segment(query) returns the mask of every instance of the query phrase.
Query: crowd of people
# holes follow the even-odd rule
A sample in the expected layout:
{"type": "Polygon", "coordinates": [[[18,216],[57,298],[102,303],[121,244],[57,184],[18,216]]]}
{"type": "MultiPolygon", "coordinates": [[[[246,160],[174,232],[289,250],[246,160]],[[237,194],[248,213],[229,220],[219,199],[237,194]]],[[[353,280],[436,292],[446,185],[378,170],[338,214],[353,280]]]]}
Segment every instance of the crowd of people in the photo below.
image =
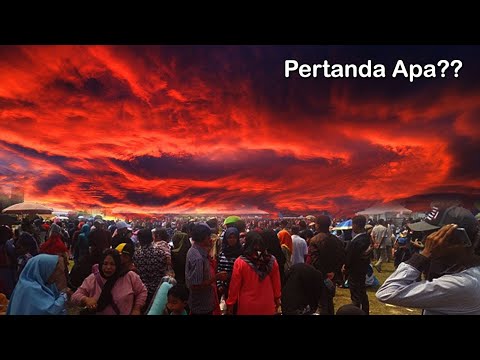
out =
{"type": "Polygon", "coordinates": [[[480,314],[480,259],[476,254],[479,243],[479,224],[471,212],[458,206],[440,208],[434,207],[422,222],[406,222],[400,225],[381,219],[377,222],[360,215],[353,217],[351,231],[336,232],[329,216],[321,215],[308,224],[302,219],[265,220],[251,219],[246,221],[237,216],[197,220],[165,219],[160,222],[136,221],[129,223],[124,221],[108,222],[100,218],[70,221],[60,220],[25,219],[18,229],[13,230],[7,226],[0,226],[0,294],[8,301],[7,314],[48,315],[75,313],[74,308],[82,315],[313,315],[356,314],[367,315],[371,312],[366,286],[380,286],[376,295],[381,302],[423,309],[426,314],[480,314]],[[338,287],[348,287],[352,303],[335,310],[334,299],[338,287]],[[382,263],[394,260],[396,271],[380,285],[374,271],[382,273],[382,263]]]}

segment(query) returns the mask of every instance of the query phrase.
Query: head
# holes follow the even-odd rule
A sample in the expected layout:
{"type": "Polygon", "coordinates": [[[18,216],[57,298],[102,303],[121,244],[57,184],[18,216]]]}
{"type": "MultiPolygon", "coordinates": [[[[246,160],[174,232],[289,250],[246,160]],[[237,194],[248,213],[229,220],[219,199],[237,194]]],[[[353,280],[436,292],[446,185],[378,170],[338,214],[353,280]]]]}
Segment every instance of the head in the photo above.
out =
{"type": "Polygon", "coordinates": [[[147,229],[140,229],[137,234],[137,238],[141,246],[147,246],[153,242],[153,236],[151,230],[147,229]]]}
{"type": "Polygon", "coordinates": [[[121,260],[121,264],[128,264],[132,262],[134,253],[134,247],[132,244],[128,243],[121,243],[114,249],[117,250],[120,255],[121,260]]]}
{"type": "Polygon", "coordinates": [[[479,223],[473,214],[468,210],[459,206],[449,206],[451,207],[443,208],[433,207],[431,211],[426,216],[422,221],[414,223],[409,223],[407,226],[412,230],[418,232],[423,232],[427,235],[432,232],[436,231],[445,225],[450,224],[457,224],[459,228],[464,228],[472,244],[473,245],[467,249],[472,250],[479,254],[480,236],[479,223]]]}
{"type": "Polygon", "coordinates": [[[234,227],[230,228],[229,228],[225,231],[223,243],[225,243],[230,247],[234,247],[239,241],[239,230],[234,227]]]}
{"type": "Polygon", "coordinates": [[[359,234],[364,232],[367,230],[365,229],[366,223],[367,221],[365,216],[361,215],[358,215],[352,218],[352,230],[355,234],[359,234]]]}
{"type": "Polygon", "coordinates": [[[61,227],[55,223],[50,226],[49,235],[49,237],[56,236],[61,236],[63,231],[61,227]]]}
{"type": "Polygon", "coordinates": [[[300,228],[300,230],[306,230],[307,228],[307,224],[304,220],[300,220],[298,224],[298,225],[300,228]]]}
{"type": "Polygon", "coordinates": [[[8,240],[12,238],[13,234],[12,230],[7,226],[6,225],[2,225],[1,227],[0,225],[0,245],[5,244],[8,240]]]}
{"type": "Polygon", "coordinates": [[[288,221],[286,219],[282,219],[284,220],[281,220],[280,225],[282,229],[286,228],[288,224],[288,221]]]}
{"type": "Polygon", "coordinates": [[[252,231],[247,233],[244,248],[245,248],[244,253],[247,256],[256,255],[260,256],[260,255],[265,253],[267,248],[265,241],[260,234],[254,231],[252,231]]]}
{"type": "Polygon", "coordinates": [[[325,233],[329,233],[330,231],[331,221],[330,217],[329,217],[325,215],[320,215],[316,220],[316,229],[318,232],[325,233]]]}
{"type": "Polygon", "coordinates": [[[192,230],[191,236],[193,241],[197,244],[202,246],[210,248],[212,244],[211,243],[211,236],[212,232],[210,228],[207,224],[203,223],[197,223],[199,224],[195,224],[192,230]]]}
{"type": "Polygon", "coordinates": [[[117,233],[120,234],[124,234],[128,232],[128,224],[124,221],[117,221],[116,224],[117,233]]]}
{"type": "Polygon", "coordinates": [[[51,284],[55,284],[58,290],[60,291],[66,288],[67,288],[67,284],[66,271],[65,273],[66,265],[65,260],[62,256],[57,256],[58,258],[57,263],[55,269],[48,279],[47,283],[51,284]]]}
{"type": "Polygon", "coordinates": [[[298,225],[294,225],[291,227],[291,231],[292,235],[298,235],[300,231],[300,229],[298,225]]]}
{"type": "Polygon", "coordinates": [[[94,221],[93,225],[95,228],[95,229],[99,230],[104,229],[104,222],[102,220],[98,219],[94,221]]]}
{"type": "Polygon", "coordinates": [[[99,268],[101,276],[107,279],[119,273],[121,266],[121,259],[120,255],[118,251],[114,249],[106,249],[103,253],[102,259],[99,268]]]}
{"type": "Polygon", "coordinates": [[[163,241],[168,242],[169,238],[168,233],[166,229],[157,227],[155,230],[154,237],[155,237],[155,241],[163,241]]]}
{"type": "Polygon", "coordinates": [[[181,284],[176,284],[168,291],[167,300],[167,307],[173,314],[178,315],[182,314],[187,304],[189,296],[189,290],[185,285],[181,284]]]}
{"type": "Polygon", "coordinates": [[[342,306],[337,310],[336,315],[366,315],[366,314],[363,310],[356,306],[352,304],[347,304],[342,306]]]}

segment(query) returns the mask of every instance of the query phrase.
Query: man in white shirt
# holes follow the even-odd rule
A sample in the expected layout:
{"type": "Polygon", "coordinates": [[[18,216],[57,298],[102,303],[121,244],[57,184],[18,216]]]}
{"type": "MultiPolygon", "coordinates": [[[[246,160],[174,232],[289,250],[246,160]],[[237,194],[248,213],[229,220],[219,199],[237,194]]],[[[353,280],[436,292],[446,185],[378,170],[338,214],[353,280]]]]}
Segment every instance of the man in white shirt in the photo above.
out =
{"type": "Polygon", "coordinates": [[[291,227],[293,248],[292,265],[299,263],[304,263],[307,255],[308,253],[308,247],[306,241],[306,240],[299,236],[300,229],[299,226],[295,225],[291,227]]]}
{"type": "Polygon", "coordinates": [[[427,236],[424,249],[421,254],[415,254],[406,262],[400,264],[397,269],[385,282],[376,293],[377,298],[383,302],[395,305],[424,309],[423,314],[471,314],[480,315],[480,257],[475,254],[480,243],[479,224],[471,212],[461,207],[453,206],[445,209],[433,208],[424,221],[407,225],[414,231],[429,231],[440,229],[427,236]],[[422,272],[426,272],[427,280],[416,281],[422,272]]]}

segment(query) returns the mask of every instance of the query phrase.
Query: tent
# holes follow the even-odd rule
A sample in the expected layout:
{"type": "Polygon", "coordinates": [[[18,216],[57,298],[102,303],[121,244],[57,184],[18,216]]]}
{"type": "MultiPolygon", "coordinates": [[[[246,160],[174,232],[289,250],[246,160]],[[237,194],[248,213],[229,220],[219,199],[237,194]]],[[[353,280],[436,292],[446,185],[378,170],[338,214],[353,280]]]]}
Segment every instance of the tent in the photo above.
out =
{"type": "Polygon", "coordinates": [[[403,215],[407,215],[405,216],[411,215],[412,211],[398,204],[390,203],[382,203],[375,205],[362,211],[357,212],[356,215],[363,215],[367,217],[389,218],[396,217],[403,215]]]}
{"type": "Polygon", "coordinates": [[[348,230],[352,229],[352,221],[351,219],[338,223],[334,228],[333,226],[332,230],[348,230]]]}

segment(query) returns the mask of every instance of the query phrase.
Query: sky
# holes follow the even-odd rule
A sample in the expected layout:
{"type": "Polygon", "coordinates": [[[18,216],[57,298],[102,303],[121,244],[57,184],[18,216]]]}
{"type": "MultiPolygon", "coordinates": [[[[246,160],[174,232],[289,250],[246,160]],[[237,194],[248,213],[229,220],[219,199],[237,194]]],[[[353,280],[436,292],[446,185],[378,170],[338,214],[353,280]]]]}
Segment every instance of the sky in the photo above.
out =
{"type": "Polygon", "coordinates": [[[165,213],[274,213],[291,211],[302,214],[324,210],[336,215],[349,215],[380,202],[397,201],[414,210],[428,210],[431,200],[454,196],[469,204],[480,198],[480,130],[477,117],[480,113],[480,46],[286,46],[199,46],[98,46],[0,46],[0,190],[8,193],[11,186],[23,186],[26,200],[40,202],[59,209],[105,208],[112,212],[165,213]],[[285,78],[285,62],[292,58],[300,64],[364,64],[368,61],[385,66],[385,78],[326,78],[321,71],[317,77],[302,78],[297,71],[285,78]],[[419,77],[411,81],[400,73],[393,79],[392,74],[398,59],[407,64],[433,64],[437,77],[419,77]],[[448,66],[442,78],[438,60],[462,61],[455,78],[455,66],[448,66]]]}

